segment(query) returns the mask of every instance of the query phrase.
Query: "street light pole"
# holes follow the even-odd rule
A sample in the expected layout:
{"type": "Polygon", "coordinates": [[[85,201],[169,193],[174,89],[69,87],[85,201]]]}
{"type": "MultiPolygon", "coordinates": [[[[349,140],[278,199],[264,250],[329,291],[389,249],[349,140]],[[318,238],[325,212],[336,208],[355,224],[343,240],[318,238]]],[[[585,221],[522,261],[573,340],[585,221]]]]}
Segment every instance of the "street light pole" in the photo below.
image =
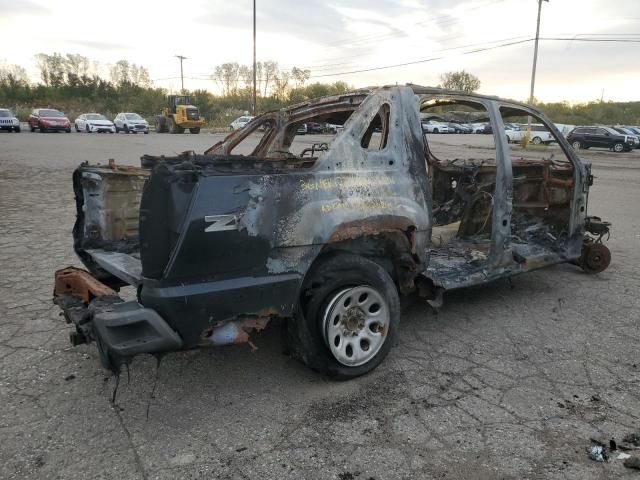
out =
{"type": "Polygon", "coordinates": [[[252,107],[252,113],[255,117],[257,112],[256,93],[257,74],[256,69],[256,0],[253,0],[253,84],[252,107]]]}
{"type": "Polygon", "coordinates": [[[184,86],[183,67],[183,60],[185,60],[188,58],[187,57],[180,55],[176,55],[174,56],[180,60],[181,81],[181,93],[184,94],[184,86]]]}
{"type": "Polygon", "coordinates": [[[537,60],[538,50],[539,36],[541,13],[542,1],[550,1],[548,0],[538,0],[538,8],[537,23],[535,40],[534,51],[533,63],[532,70],[530,92],[529,103],[533,105],[534,96],[535,78],[536,74],[537,60]]]}

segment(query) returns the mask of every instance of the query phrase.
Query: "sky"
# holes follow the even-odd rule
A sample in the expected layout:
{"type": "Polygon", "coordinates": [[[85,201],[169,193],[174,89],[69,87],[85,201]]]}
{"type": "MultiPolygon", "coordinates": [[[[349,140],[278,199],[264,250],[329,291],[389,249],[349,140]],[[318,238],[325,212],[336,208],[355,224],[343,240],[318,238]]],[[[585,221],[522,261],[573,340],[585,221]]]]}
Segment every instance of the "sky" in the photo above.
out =
{"type": "MultiPolygon", "coordinates": [[[[465,70],[481,78],[480,92],[525,101],[529,95],[538,2],[529,0],[257,0],[257,61],[276,60],[281,69],[304,68],[311,70],[310,82],[344,81],[353,87],[412,83],[436,86],[443,72],[465,70]]],[[[38,75],[33,56],[38,53],[79,53],[106,66],[122,59],[147,67],[155,85],[174,90],[180,89],[180,64],[175,55],[184,55],[185,89],[205,88],[217,93],[219,87],[209,78],[217,65],[227,62],[252,63],[252,0],[192,0],[181,2],[158,0],[111,0],[105,3],[69,0],[0,0],[0,30],[3,40],[0,62],[23,65],[35,81],[38,75]]],[[[552,0],[543,2],[535,97],[546,102],[557,101],[582,102],[595,100],[640,101],[640,0],[552,0]]]]}

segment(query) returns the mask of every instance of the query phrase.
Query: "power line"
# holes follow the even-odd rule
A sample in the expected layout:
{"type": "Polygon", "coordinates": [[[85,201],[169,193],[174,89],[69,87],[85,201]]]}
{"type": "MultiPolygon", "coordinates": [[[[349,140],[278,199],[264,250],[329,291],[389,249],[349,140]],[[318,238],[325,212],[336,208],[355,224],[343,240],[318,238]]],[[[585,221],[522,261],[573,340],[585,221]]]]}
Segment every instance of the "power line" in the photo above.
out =
{"type": "MultiPolygon", "coordinates": [[[[388,65],[344,72],[335,73],[311,76],[310,78],[318,78],[335,76],[366,72],[400,67],[430,62],[447,58],[446,56],[441,56],[439,57],[435,57],[390,65],[388,65]]],[[[491,47],[488,47],[460,53],[460,55],[464,55],[486,51],[529,42],[533,40],[533,38],[528,38],[528,39],[506,43],[491,47]]]]}

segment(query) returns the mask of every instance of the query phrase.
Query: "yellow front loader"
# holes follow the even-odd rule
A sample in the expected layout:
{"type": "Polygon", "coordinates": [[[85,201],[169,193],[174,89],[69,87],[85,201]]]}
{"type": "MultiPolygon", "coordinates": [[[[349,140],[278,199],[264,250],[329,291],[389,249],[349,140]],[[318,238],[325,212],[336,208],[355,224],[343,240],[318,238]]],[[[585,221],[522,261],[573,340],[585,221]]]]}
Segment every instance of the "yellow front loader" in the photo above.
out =
{"type": "Polygon", "coordinates": [[[200,133],[200,129],[205,123],[204,118],[200,116],[198,108],[190,104],[190,97],[185,95],[169,95],[167,98],[167,106],[162,110],[162,114],[157,116],[155,122],[155,130],[159,133],[184,133],[187,128],[191,133],[196,134],[200,133]]]}

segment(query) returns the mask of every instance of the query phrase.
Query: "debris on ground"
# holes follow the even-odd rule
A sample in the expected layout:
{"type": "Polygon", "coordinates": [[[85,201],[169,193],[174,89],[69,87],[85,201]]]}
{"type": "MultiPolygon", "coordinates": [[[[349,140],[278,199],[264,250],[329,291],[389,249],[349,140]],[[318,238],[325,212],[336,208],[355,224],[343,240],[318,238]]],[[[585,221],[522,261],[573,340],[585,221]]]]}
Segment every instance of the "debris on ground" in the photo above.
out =
{"type": "Polygon", "coordinates": [[[640,457],[636,456],[630,456],[629,458],[625,459],[623,463],[625,467],[630,468],[632,468],[640,470],[640,457]]]}
{"type": "Polygon", "coordinates": [[[628,451],[631,450],[640,450],[640,433],[631,433],[625,436],[622,440],[618,445],[618,449],[628,451]]]}
{"type": "Polygon", "coordinates": [[[603,444],[598,441],[592,439],[592,443],[589,452],[589,458],[595,461],[599,462],[603,462],[608,461],[609,455],[606,448],[603,444]]]}
{"type": "Polygon", "coordinates": [[[620,452],[616,458],[618,460],[626,460],[626,459],[631,457],[632,456],[628,454],[623,452],[620,452]]]}

